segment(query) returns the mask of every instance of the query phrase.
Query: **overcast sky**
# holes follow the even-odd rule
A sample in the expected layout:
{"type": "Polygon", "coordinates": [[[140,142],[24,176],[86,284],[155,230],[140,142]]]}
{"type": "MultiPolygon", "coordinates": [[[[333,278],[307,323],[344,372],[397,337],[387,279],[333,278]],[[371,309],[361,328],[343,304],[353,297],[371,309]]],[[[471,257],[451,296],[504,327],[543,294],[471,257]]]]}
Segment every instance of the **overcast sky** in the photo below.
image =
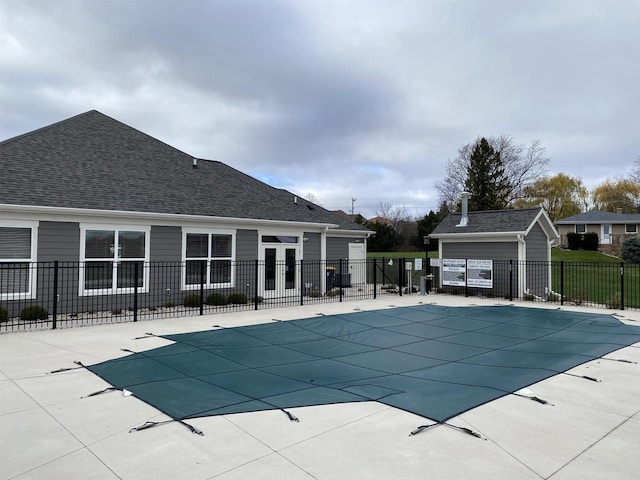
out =
{"type": "Polygon", "coordinates": [[[524,145],[538,138],[550,159],[549,174],[562,173],[581,178],[590,189],[609,177],[628,173],[640,152],[640,0],[568,1],[513,1],[217,0],[213,1],[169,0],[0,0],[0,141],[96,108],[195,157],[218,160],[273,185],[306,197],[312,194],[323,207],[350,211],[355,197],[355,212],[370,218],[380,203],[407,207],[407,213],[420,216],[437,207],[439,198],[433,182],[443,179],[447,160],[455,158],[459,147],[481,136],[509,135],[524,145]]]}

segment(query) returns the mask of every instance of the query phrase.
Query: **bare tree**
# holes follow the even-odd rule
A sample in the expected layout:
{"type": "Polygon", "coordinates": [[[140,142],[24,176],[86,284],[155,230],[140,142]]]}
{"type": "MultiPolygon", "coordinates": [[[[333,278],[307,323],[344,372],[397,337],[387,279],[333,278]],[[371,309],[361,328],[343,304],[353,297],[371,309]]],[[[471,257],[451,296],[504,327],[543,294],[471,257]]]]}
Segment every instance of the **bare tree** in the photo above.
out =
{"type": "Polygon", "coordinates": [[[640,185],[640,155],[634,162],[630,176],[632,181],[633,181],[637,184],[640,185]]]}
{"type": "Polygon", "coordinates": [[[317,205],[322,206],[319,200],[316,195],[310,192],[306,194],[306,199],[311,202],[317,205]]]}
{"type": "Polygon", "coordinates": [[[399,222],[401,221],[408,220],[408,215],[405,206],[398,206],[387,203],[379,202],[376,208],[376,216],[389,220],[393,226],[397,228],[399,222]]]}
{"type": "MultiPolygon", "coordinates": [[[[539,140],[533,140],[528,147],[523,144],[517,144],[511,136],[501,135],[497,137],[488,137],[487,141],[494,150],[499,153],[505,169],[505,176],[509,184],[509,190],[507,196],[507,205],[511,205],[516,200],[525,197],[525,188],[541,177],[545,173],[549,160],[539,140]]],[[[459,148],[456,158],[448,161],[446,168],[446,177],[442,180],[435,182],[435,188],[439,191],[441,201],[446,203],[451,210],[455,210],[456,205],[466,181],[470,165],[470,159],[475,147],[480,141],[480,137],[474,141],[459,148]]]]}

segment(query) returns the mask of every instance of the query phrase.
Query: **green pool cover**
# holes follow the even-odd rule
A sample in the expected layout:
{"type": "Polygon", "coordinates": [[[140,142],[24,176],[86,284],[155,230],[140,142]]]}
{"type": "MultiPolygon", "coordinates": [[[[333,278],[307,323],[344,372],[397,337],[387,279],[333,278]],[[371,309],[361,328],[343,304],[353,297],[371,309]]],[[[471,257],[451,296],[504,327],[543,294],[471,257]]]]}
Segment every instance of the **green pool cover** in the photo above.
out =
{"type": "Polygon", "coordinates": [[[626,325],[609,315],[507,306],[483,307],[452,307],[422,305],[417,306],[325,316],[232,328],[217,328],[213,330],[162,336],[176,343],[86,367],[118,389],[124,389],[176,420],[215,415],[346,402],[376,401],[442,422],[468,410],[626,346],[640,342],[640,327],[626,325]]]}

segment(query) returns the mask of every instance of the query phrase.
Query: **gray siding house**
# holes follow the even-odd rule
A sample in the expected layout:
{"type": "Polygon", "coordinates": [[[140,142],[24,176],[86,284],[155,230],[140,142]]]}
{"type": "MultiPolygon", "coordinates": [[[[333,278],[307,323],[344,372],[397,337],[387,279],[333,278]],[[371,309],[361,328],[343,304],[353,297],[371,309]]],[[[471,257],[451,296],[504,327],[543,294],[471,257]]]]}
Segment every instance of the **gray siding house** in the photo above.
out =
{"type": "Polygon", "coordinates": [[[371,232],[363,227],[285,190],[272,187],[218,161],[197,159],[97,111],[90,111],[58,123],[0,142],[0,266],[14,266],[0,270],[0,302],[18,298],[38,298],[37,271],[25,267],[32,262],[77,262],[78,267],[65,274],[65,294],[82,297],[128,294],[134,287],[140,292],[150,292],[158,282],[152,268],[160,262],[174,262],[176,282],[174,288],[180,295],[200,287],[203,272],[207,289],[233,290],[255,285],[259,294],[265,297],[295,293],[306,287],[325,291],[325,276],[318,266],[314,274],[300,272],[300,262],[339,260],[354,262],[366,258],[366,240],[371,232]],[[261,268],[251,275],[237,272],[236,266],[242,261],[252,261],[261,268]]]}
{"type": "Polygon", "coordinates": [[[615,213],[597,210],[590,210],[590,211],[561,219],[555,222],[559,232],[561,240],[561,245],[566,246],[568,243],[567,235],[570,233],[581,233],[595,232],[598,236],[599,250],[605,251],[611,253],[619,254],[621,245],[627,238],[638,235],[640,231],[640,213],[632,214],[615,213]]]}
{"type": "MultiPolygon", "coordinates": [[[[430,236],[439,240],[439,257],[442,263],[443,259],[476,260],[492,260],[498,264],[507,265],[511,262],[515,271],[512,288],[515,296],[521,297],[530,294],[545,298],[551,290],[551,246],[558,243],[558,234],[545,211],[540,208],[466,212],[463,204],[463,213],[450,213],[436,228],[430,236]]],[[[509,291],[509,277],[504,274],[508,268],[499,268],[494,270],[493,287],[498,291],[509,291]]],[[[443,275],[441,270],[439,277],[441,287],[443,275]]]]}

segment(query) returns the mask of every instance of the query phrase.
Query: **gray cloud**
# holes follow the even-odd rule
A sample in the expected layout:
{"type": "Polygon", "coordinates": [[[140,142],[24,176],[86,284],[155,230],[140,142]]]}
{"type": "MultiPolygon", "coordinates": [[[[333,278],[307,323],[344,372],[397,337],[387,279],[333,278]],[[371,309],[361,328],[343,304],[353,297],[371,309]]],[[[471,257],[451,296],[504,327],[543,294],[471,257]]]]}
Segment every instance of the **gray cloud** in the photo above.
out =
{"type": "Polygon", "coordinates": [[[458,148],[480,136],[508,134],[521,144],[539,138],[551,158],[550,173],[562,172],[580,177],[591,188],[609,176],[627,172],[640,153],[639,81],[640,75],[640,4],[632,1],[399,1],[271,1],[267,0],[169,1],[88,1],[0,0],[0,138],[7,138],[95,108],[195,156],[220,160],[249,174],[302,195],[311,193],[327,208],[351,209],[351,198],[357,198],[356,210],[372,216],[378,202],[407,206],[410,213],[423,214],[438,205],[434,182],[444,176],[446,160],[455,157],[458,148]]]}

